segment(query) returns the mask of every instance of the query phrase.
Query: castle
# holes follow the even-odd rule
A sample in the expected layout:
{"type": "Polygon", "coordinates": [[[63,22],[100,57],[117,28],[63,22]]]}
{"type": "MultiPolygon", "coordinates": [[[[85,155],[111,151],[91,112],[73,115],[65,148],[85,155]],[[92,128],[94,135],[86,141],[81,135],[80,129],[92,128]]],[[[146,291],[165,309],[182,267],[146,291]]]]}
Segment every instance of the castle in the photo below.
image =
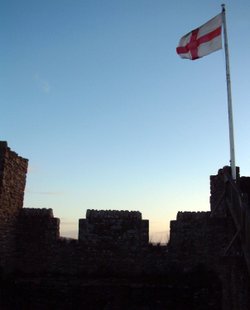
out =
{"type": "Polygon", "coordinates": [[[249,295],[250,291],[249,279],[250,265],[250,212],[250,177],[241,177],[238,172],[236,184],[230,177],[230,168],[226,167],[219,170],[218,174],[210,177],[211,186],[210,191],[211,212],[179,212],[175,220],[170,222],[170,239],[167,246],[154,246],[148,242],[148,233],[149,225],[148,220],[143,220],[140,212],[135,211],[87,210],[86,219],[79,219],[79,240],[70,240],[60,237],[59,230],[60,220],[54,217],[52,209],[37,209],[23,208],[23,202],[28,161],[12,151],[5,142],[0,142],[0,309],[162,309],[198,309],[245,310],[250,309],[249,295]]]}

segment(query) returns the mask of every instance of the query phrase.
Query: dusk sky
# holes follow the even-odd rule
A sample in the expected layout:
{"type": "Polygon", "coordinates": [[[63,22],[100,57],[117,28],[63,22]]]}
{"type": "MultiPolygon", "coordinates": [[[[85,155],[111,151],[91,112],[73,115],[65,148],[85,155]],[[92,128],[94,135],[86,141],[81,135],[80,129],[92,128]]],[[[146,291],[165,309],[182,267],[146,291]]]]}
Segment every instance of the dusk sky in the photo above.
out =
{"type": "MultiPolygon", "coordinates": [[[[157,0],[2,0],[0,6],[0,18],[1,58],[0,83],[1,111],[0,116],[1,140],[7,141],[10,148],[29,160],[24,206],[34,208],[52,208],[55,216],[61,219],[61,235],[76,237],[78,230],[78,218],[85,218],[87,209],[139,210],[145,219],[150,219],[150,240],[165,241],[169,227],[169,221],[175,219],[177,211],[209,211],[209,176],[215,173],[230,162],[224,49],[194,61],[180,59],[175,50],[181,37],[221,12],[221,1],[205,0],[176,1],[157,0]]],[[[236,155],[236,164],[240,167],[241,175],[250,176],[250,95],[249,91],[250,47],[250,0],[228,1],[226,3],[234,118],[236,155]]]]}

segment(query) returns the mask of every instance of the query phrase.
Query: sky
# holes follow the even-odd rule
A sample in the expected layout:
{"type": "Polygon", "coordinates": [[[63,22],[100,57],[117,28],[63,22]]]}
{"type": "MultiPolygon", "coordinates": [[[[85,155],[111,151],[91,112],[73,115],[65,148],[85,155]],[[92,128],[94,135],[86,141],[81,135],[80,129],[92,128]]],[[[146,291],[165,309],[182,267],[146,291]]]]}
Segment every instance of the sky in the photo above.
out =
{"type": "MultiPolygon", "coordinates": [[[[178,211],[209,211],[209,177],[230,162],[224,49],[194,61],[180,59],[175,50],[181,37],[221,12],[221,2],[216,0],[172,0],[2,0],[0,4],[0,31],[1,49],[0,92],[1,104],[0,123],[1,140],[7,141],[10,148],[21,156],[29,159],[24,206],[30,208],[52,208],[55,216],[61,219],[60,231],[62,236],[78,238],[78,218],[85,218],[87,209],[136,210],[141,211],[143,219],[150,220],[150,241],[164,242],[168,238],[169,222],[175,219],[178,211]]],[[[226,4],[233,105],[236,158],[236,165],[240,167],[241,175],[250,176],[250,121],[249,69],[250,65],[250,0],[227,0],[226,4]]]]}

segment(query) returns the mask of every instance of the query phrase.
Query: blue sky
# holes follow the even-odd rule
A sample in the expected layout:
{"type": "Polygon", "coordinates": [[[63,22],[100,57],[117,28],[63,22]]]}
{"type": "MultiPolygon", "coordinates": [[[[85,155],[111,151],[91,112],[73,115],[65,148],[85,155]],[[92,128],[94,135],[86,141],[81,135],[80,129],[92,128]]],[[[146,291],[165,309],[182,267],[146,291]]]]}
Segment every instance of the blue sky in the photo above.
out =
{"type": "MultiPolygon", "coordinates": [[[[225,165],[229,165],[229,146],[224,51],[222,50],[196,61],[182,60],[176,54],[175,49],[181,36],[204,23],[221,11],[221,1],[111,0],[2,0],[0,7],[1,69],[0,77],[1,111],[0,118],[1,140],[6,140],[11,148],[29,160],[29,169],[24,203],[25,207],[52,208],[55,216],[61,218],[61,234],[65,236],[76,236],[78,218],[85,218],[86,209],[139,210],[150,223],[151,240],[164,240],[171,219],[175,219],[177,211],[209,210],[209,176],[225,165]]],[[[233,1],[226,2],[230,57],[236,149],[236,164],[240,166],[242,175],[250,176],[250,150],[249,137],[250,127],[249,62],[250,2],[245,0],[233,1]]]]}

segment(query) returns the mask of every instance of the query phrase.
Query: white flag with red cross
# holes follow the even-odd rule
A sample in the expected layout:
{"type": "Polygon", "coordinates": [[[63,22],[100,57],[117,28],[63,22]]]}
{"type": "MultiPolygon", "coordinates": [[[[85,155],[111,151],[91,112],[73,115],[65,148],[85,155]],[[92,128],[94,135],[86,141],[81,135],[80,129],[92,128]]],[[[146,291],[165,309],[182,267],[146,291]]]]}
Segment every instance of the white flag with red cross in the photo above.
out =
{"type": "Polygon", "coordinates": [[[209,54],[222,48],[222,37],[221,33],[222,27],[222,14],[219,14],[200,27],[193,30],[181,38],[178,46],[176,49],[178,55],[183,58],[194,60],[200,58],[209,54]]]}

